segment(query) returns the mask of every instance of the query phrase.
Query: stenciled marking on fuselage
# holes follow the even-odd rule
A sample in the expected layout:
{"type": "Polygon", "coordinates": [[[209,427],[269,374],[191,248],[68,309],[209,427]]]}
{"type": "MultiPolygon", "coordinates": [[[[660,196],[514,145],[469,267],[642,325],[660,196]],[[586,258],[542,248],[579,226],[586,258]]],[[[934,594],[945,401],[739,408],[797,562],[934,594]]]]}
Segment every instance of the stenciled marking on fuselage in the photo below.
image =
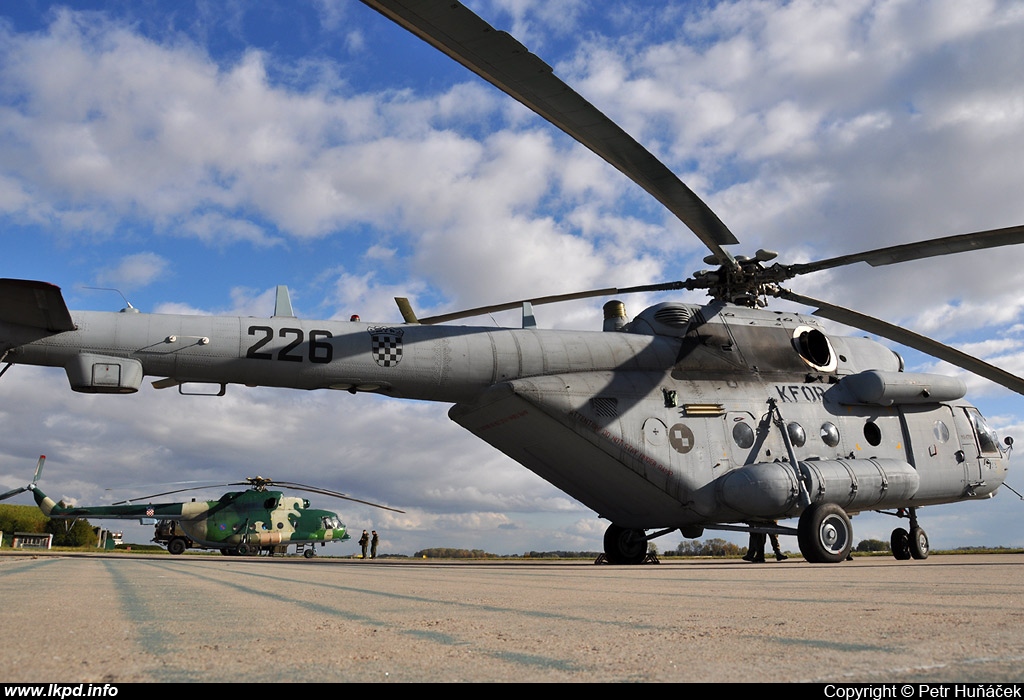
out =
{"type": "Polygon", "coordinates": [[[304,356],[301,352],[294,352],[306,339],[304,331],[299,328],[280,328],[278,334],[279,338],[291,340],[286,345],[275,353],[262,351],[263,347],[270,343],[274,337],[274,330],[271,326],[261,325],[252,325],[247,328],[248,335],[258,338],[246,351],[246,359],[287,361],[291,362],[302,362],[306,359],[313,363],[330,363],[333,359],[333,346],[327,341],[333,337],[332,332],[325,330],[310,330],[308,338],[308,356],[304,356]]]}
{"type": "Polygon", "coordinates": [[[625,451],[636,460],[644,463],[669,476],[674,476],[673,472],[669,467],[647,454],[640,448],[630,443],[620,436],[616,435],[586,416],[574,410],[569,412],[570,417],[625,451]]]}
{"type": "Polygon", "coordinates": [[[779,398],[783,402],[799,402],[803,401],[808,402],[823,403],[826,389],[818,385],[774,385],[779,398]]]}
{"type": "Polygon", "coordinates": [[[476,431],[481,432],[497,427],[498,427],[526,416],[529,412],[525,409],[480,426],[476,431]]]}

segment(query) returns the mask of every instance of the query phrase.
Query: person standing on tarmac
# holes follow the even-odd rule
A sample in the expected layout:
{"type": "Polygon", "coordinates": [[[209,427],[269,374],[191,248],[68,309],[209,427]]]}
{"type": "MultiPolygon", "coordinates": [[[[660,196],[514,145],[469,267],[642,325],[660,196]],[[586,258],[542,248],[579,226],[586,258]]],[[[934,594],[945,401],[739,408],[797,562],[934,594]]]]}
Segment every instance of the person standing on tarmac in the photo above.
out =
{"type": "Polygon", "coordinates": [[[358,542],[361,547],[362,555],[363,559],[367,558],[367,550],[369,542],[369,536],[366,530],[363,530],[361,537],[358,542]]]}
{"type": "MultiPolygon", "coordinates": [[[[746,561],[754,563],[765,563],[765,555],[764,551],[766,538],[765,532],[755,532],[751,531],[749,538],[748,549],[746,553],[742,558],[746,561]]],[[[770,540],[775,557],[777,561],[782,561],[788,559],[788,556],[782,552],[777,533],[772,532],[767,535],[770,540]]],[[[777,525],[777,521],[771,521],[769,525],[777,525]]]]}

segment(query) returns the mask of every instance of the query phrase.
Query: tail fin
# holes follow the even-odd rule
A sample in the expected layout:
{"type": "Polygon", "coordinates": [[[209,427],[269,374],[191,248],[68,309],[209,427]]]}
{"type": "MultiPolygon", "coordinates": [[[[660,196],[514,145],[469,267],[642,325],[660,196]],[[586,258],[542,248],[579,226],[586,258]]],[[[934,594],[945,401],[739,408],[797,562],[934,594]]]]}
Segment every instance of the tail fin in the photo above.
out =
{"type": "Polygon", "coordinates": [[[76,328],[59,288],[54,285],[40,281],[13,279],[0,279],[0,321],[40,329],[49,333],[56,333],[73,330],[76,328]]]}

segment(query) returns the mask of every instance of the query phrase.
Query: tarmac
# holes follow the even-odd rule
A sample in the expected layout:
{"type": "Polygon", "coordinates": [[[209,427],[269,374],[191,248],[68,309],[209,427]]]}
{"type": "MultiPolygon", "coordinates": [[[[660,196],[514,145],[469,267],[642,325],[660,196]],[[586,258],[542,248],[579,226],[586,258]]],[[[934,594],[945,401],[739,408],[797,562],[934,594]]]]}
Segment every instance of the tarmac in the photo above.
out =
{"type": "Polygon", "coordinates": [[[1024,682],[1024,554],[936,555],[918,562],[870,556],[839,564],[809,564],[799,559],[754,565],[738,560],[665,560],[659,565],[615,566],[541,560],[456,562],[435,560],[232,557],[202,555],[17,553],[0,556],[0,595],[4,683],[273,682],[589,682],[985,683],[1024,682]]]}

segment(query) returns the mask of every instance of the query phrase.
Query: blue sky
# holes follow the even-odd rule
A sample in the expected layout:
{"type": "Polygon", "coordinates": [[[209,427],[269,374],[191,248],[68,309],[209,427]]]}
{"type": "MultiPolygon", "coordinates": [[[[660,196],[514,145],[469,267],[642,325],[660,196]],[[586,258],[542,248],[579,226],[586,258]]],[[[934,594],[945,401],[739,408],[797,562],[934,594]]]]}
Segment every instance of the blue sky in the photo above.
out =
{"type": "MultiPolygon", "coordinates": [[[[409,295],[422,315],[541,294],[680,279],[701,268],[705,250],[689,232],[616,171],[494,89],[357,1],[21,3],[0,4],[0,220],[5,239],[1,276],[40,279],[61,285],[71,308],[118,310],[123,304],[114,287],[142,310],[269,316],[275,284],[288,284],[298,316],[399,321],[392,297],[409,295]]],[[[468,4],[492,24],[513,33],[569,83],[656,153],[715,210],[741,241],[737,255],[768,247],[792,262],[1024,222],[1019,186],[1024,152],[1024,9],[1016,2],[891,1],[682,3],[485,0],[468,4]]],[[[187,478],[234,480],[255,473],[321,485],[407,509],[404,519],[357,506],[338,508],[352,528],[377,527],[389,552],[446,544],[508,553],[547,549],[599,549],[605,522],[447,420],[446,407],[380,399],[232,387],[225,399],[190,398],[146,389],[131,398],[72,395],[61,371],[15,367],[0,380],[6,438],[0,445],[0,487],[20,486],[43,451],[50,458],[43,484],[82,503],[104,499],[106,486],[187,478]]],[[[792,288],[905,325],[1021,374],[1021,250],[1004,249],[879,269],[852,267],[801,278],[792,288]]],[[[1024,543],[1020,500],[1004,491],[991,503],[931,508],[923,515],[934,546],[1024,543]]],[[[1021,397],[970,377],[971,396],[1001,433],[1022,436],[1021,397]]],[[[542,327],[599,328],[601,299],[539,311],[542,327]]],[[[888,518],[858,516],[856,537],[888,537],[888,518]]],[[[912,370],[955,372],[906,350],[912,370]]],[[[634,313],[661,296],[627,300],[634,313]]]]}

